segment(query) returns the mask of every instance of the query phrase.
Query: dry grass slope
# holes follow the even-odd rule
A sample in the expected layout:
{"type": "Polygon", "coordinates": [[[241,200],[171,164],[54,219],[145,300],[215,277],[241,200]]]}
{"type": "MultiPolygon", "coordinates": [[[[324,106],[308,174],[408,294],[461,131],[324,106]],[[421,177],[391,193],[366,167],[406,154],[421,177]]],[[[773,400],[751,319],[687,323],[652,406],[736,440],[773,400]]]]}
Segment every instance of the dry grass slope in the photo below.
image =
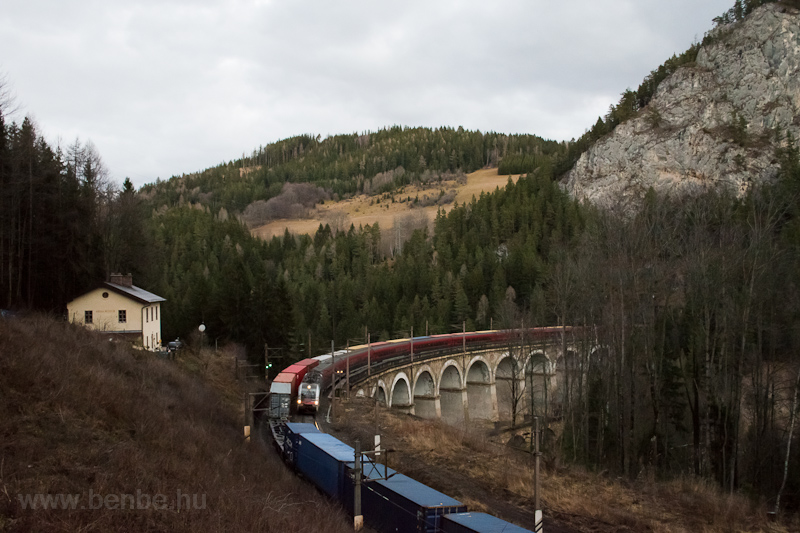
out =
{"type": "MultiPolygon", "coordinates": [[[[596,532],[696,532],[715,533],[749,531],[779,532],[800,531],[798,517],[791,518],[792,523],[781,525],[768,522],[766,506],[754,504],[742,495],[727,495],[703,480],[688,478],[667,482],[657,482],[644,474],[636,481],[617,479],[576,468],[548,468],[543,465],[542,495],[545,515],[554,518],[567,529],[596,532]]],[[[469,504],[471,509],[494,513],[514,522],[517,518],[512,505],[522,514],[532,508],[532,466],[529,454],[496,443],[480,430],[466,430],[437,421],[425,421],[382,408],[380,415],[383,447],[398,449],[393,467],[469,504]]],[[[346,410],[346,414],[333,428],[344,433],[343,440],[359,438],[363,442],[371,442],[374,422],[371,400],[352,400],[346,410]]]]}
{"type": "Polygon", "coordinates": [[[468,175],[465,183],[450,181],[423,186],[411,185],[390,196],[398,201],[377,201],[382,195],[362,195],[337,202],[327,202],[310,211],[307,217],[275,220],[252,230],[253,235],[266,239],[270,239],[275,236],[283,236],[286,229],[293,234],[314,234],[320,224],[326,224],[346,230],[353,224],[356,228],[377,223],[383,231],[393,228],[397,222],[412,214],[417,216],[426,218],[430,229],[440,208],[447,212],[457,203],[462,204],[480,196],[483,192],[490,193],[497,188],[504,188],[510,179],[514,182],[518,181],[519,175],[498,175],[498,168],[479,170],[468,175]],[[449,201],[442,205],[433,204],[412,209],[412,204],[403,202],[407,198],[422,197],[438,198],[441,190],[447,190],[449,201]]]}
{"type": "Polygon", "coordinates": [[[244,446],[239,419],[229,392],[227,401],[217,392],[226,388],[208,361],[196,360],[196,374],[174,363],[157,360],[153,355],[103,340],[87,331],[44,317],[0,321],[0,531],[276,531],[287,532],[348,531],[348,520],[341,511],[292,475],[271,451],[258,445],[244,446]],[[198,496],[189,509],[162,509],[81,509],[81,505],[97,505],[89,500],[90,491],[96,495],[164,495],[167,503],[176,503],[178,493],[198,496]],[[75,509],[24,509],[18,494],[81,494],[81,502],[75,509]],[[198,373],[216,380],[215,387],[208,387],[198,373]]]}

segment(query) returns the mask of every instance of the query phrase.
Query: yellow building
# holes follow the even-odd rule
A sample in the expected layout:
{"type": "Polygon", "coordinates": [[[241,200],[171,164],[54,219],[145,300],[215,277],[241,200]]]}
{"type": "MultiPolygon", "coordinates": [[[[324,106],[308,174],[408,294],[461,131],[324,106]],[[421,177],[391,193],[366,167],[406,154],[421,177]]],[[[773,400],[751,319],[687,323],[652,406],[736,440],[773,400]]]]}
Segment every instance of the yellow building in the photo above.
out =
{"type": "Polygon", "coordinates": [[[140,342],[143,347],[150,350],[159,350],[161,346],[161,303],[166,299],[133,285],[131,275],[112,274],[109,281],[97,288],[76,298],[67,304],[68,318],[70,322],[83,325],[91,329],[121,335],[135,342],[140,342]]]}

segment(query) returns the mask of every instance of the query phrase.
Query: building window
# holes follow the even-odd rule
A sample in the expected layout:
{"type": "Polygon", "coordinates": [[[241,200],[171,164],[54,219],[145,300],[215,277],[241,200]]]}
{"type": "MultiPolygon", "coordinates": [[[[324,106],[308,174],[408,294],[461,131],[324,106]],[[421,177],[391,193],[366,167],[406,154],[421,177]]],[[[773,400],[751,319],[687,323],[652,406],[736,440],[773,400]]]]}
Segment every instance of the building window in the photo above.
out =
{"type": "Polygon", "coordinates": [[[146,322],[150,323],[149,322],[149,308],[145,308],[145,316],[146,322]]]}
{"type": "Polygon", "coordinates": [[[155,319],[158,320],[158,311],[159,307],[155,307],[155,319]]]}
{"type": "Polygon", "coordinates": [[[93,322],[93,311],[85,311],[84,322],[87,324],[92,324],[93,322]]]}
{"type": "Polygon", "coordinates": [[[118,322],[121,323],[126,323],[127,321],[127,314],[126,310],[119,310],[118,313],[118,322]]]}
{"type": "Polygon", "coordinates": [[[107,292],[103,292],[102,295],[103,298],[107,298],[109,297],[109,293],[107,292]]]}

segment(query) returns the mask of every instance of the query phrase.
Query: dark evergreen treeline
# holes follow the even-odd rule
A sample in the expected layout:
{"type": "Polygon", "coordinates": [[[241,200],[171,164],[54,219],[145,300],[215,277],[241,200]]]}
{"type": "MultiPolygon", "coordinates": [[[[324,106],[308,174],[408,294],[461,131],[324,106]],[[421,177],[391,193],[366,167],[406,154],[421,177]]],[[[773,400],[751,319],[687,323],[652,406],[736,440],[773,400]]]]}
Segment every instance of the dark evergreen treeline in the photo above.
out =
{"type": "Polygon", "coordinates": [[[153,241],[148,256],[151,266],[144,282],[146,287],[168,300],[163,304],[163,338],[188,337],[202,322],[207,326],[206,335],[210,341],[239,342],[247,347],[254,361],[263,356],[264,343],[277,348],[290,346],[294,326],[290,302],[277,265],[269,260],[266,245],[251,236],[246,228],[236,219],[229,219],[223,214],[214,216],[203,209],[184,207],[154,213],[148,224],[153,241]]]}
{"type": "MultiPolygon", "coordinates": [[[[792,4],[792,0],[736,0],[733,7],[721,15],[713,19],[716,26],[719,26],[740,21],[747,17],[750,13],[758,7],[765,4],[781,1],[792,4]]],[[[798,3],[794,0],[794,4],[798,3]]]]}
{"type": "Polygon", "coordinates": [[[141,230],[143,220],[134,191],[128,180],[124,191],[118,191],[110,185],[101,159],[91,143],[82,144],[77,140],[65,149],[51,147],[39,134],[34,123],[28,117],[20,124],[6,122],[0,105],[0,307],[44,309],[54,311],[62,309],[66,302],[104,279],[109,272],[125,267],[138,275],[144,271],[145,236],[141,230]]]}
{"type": "Polygon", "coordinates": [[[508,135],[467,131],[462,128],[404,128],[396,126],[375,132],[334,136],[323,139],[308,135],[293,137],[254,150],[250,156],[199,172],[144,187],[142,193],[156,205],[178,206],[181,202],[203,203],[215,211],[222,207],[231,212],[241,212],[250,204],[258,200],[267,200],[279,195],[285,183],[312,183],[341,198],[361,193],[389,192],[410,183],[435,179],[443,172],[470,172],[488,166],[496,166],[506,156],[535,155],[540,158],[549,157],[561,150],[561,144],[532,135],[508,135]]]}

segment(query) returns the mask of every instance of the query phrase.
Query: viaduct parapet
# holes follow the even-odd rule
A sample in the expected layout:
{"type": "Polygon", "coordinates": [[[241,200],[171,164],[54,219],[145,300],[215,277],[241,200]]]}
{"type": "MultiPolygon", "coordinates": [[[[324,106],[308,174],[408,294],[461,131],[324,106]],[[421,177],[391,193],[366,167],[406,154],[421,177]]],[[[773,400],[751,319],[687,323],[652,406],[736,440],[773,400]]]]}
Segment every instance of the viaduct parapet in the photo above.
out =
{"type": "Polygon", "coordinates": [[[427,419],[443,419],[451,423],[461,423],[479,419],[494,421],[511,420],[514,411],[519,422],[533,410],[535,414],[557,411],[563,397],[562,387],[564,372],[575,368],[576,348],[573,344],[563,344],[559,341],[528,346],[477,350],[406,361],[350,382],[350,394],[375,398],[383,405],[427,419]]]}

